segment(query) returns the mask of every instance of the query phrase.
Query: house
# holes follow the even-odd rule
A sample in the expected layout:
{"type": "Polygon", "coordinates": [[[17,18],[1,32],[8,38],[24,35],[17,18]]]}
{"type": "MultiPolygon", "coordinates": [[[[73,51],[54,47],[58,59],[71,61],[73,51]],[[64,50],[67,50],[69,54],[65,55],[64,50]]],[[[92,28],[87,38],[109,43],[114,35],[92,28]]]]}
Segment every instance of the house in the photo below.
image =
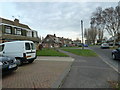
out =
{"type": "Polygon", "coordinates": [[[20,23],[18,19],[16,19],[13,21],[6,19],[0,17],[0,22],[1,20],[0,27],[0,41],[1,43],[10,41],[21,40],[28,40],[32,41],[37,45],[39,42],[38,34],[37,31],[31,29],[28,25],[22,24],[20,23]]]}
{"type": "Polygon", "coordinates": [[[74,40],[73,42],[74,46],[76,46],[81,43],[81,40],[74,40]]]}
{"type": "Polygon", "coordinates": [[[65,45],[70,46],[72,45],[72,40],[71,39],[67,39],[62,37],[56,37],[55,33],[54,35],[52,35],[48,34],[42,42],[43,47],[47,48],[56,47],[61,47],[65,45]]]}
{"type": "Polygon", "coordinates": [[[73,46],[73,41],[72,40],[68,38],[64,38],[64,45],[69,46],[73,46]]]}
{"type": "Polygon", "coordinates": [[[53,35],[48,34],[42,42],[43,47],[48,48],[57,47],[61,47],[62,45],[62,44],[61,40],[57,37],[56,36],[55,34],[53,35]]]}

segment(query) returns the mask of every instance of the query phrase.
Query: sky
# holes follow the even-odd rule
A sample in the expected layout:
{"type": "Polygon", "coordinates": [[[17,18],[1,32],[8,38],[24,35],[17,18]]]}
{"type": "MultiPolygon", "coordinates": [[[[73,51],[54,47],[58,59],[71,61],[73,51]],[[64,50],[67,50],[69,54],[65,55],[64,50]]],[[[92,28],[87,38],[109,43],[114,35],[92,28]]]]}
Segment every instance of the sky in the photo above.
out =
{"type": "MultiPolygon", "coordinates": [[[[81,39],[81,30],[80,21],[83,20],[84,24],[84,28],[89,28],[90,26],[90,19],[92,15],[93,11],[94,13],[97,7],[107,8],[110,7],[116,7],[118,4],[118,2],[0,2],[0,17],[5,18],[10,20],[14,20],[14,18],[16,18],[20,20],[20,23],[26,24],[32,29],[38,31],[38,36],[44,37],[48,34],[56,34],[56,36],[61,37],[69,38],[73,40],[74,40],[77,38],[81,39]]],[[[105,36],[108,36],[107,32],[105,36]]]]}

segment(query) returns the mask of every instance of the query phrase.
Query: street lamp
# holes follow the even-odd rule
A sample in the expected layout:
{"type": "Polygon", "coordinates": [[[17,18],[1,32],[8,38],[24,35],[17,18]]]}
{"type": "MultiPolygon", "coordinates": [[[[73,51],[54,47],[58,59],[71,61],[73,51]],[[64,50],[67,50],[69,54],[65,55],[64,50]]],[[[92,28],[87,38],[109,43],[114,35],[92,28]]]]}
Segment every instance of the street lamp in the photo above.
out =
{"type": "Polygon", "coordinates": [[[83,40],[83,20],[81,20],[81,25],[82,37],[82,49],[84,49],[83,40]]]}

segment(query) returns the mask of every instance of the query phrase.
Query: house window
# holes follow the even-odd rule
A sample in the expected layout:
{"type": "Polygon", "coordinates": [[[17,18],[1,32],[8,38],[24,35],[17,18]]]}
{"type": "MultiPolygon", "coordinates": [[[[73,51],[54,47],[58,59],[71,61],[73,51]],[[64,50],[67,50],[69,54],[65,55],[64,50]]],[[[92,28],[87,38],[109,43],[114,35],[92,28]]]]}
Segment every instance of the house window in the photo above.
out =
{"type": "Polygon", "coordinates": [[[28,37],[32,37],[32,32],[30,31],[28,31],[27,34],[28,37]]]}
{"type": "Polygon", "coordinates": [[[34,32],[32,30],[32,37],[34,37],[34,32]]]}
{"type": "Polygon", "coordinates": [[[15,33],[16,35],[17,30],[15,27],[15,33]]]}
{"type": "Polygon", "coordinates": [[[47,42],[49,42],[49,39],[46,39],[47,42]]]}
{"type": "Polygon", "coordinates": [[[10,34],[11,34],[11,27],[10,26],[6,26],[5,31],[5,33],[10,34]]]}
{"type": "Polygon", "coordinates": [[[17,29],[16,32],[17,35],[21,35],[21,29],[17,29]]]}
{"type": "Polygon", "coordinates": [[[34,32],[34,37],[37,37],[37,32],[34,32]]]}

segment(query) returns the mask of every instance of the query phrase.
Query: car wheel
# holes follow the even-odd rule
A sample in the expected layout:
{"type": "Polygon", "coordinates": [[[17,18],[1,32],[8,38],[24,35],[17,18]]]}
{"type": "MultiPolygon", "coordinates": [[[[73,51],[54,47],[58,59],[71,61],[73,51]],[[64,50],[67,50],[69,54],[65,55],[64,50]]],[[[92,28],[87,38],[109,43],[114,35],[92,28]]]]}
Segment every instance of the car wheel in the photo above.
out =
{"type": "Polygon", "coordinates": [[[116,58],[115,54],[112,54],[112,59],[115,60],[116,60],[116,58]]]}
{"type": "Polygon", "coordinates": [[[27,61],[30,63],[31,63],[35,60],[33,59],[31,60],[27,61]]]}
{"type": "Polygon", "coordinates": [[[18,66],[22,66],[23,62],[22,63],[21,59],[16,59],[18,63],[18,66]]]}

